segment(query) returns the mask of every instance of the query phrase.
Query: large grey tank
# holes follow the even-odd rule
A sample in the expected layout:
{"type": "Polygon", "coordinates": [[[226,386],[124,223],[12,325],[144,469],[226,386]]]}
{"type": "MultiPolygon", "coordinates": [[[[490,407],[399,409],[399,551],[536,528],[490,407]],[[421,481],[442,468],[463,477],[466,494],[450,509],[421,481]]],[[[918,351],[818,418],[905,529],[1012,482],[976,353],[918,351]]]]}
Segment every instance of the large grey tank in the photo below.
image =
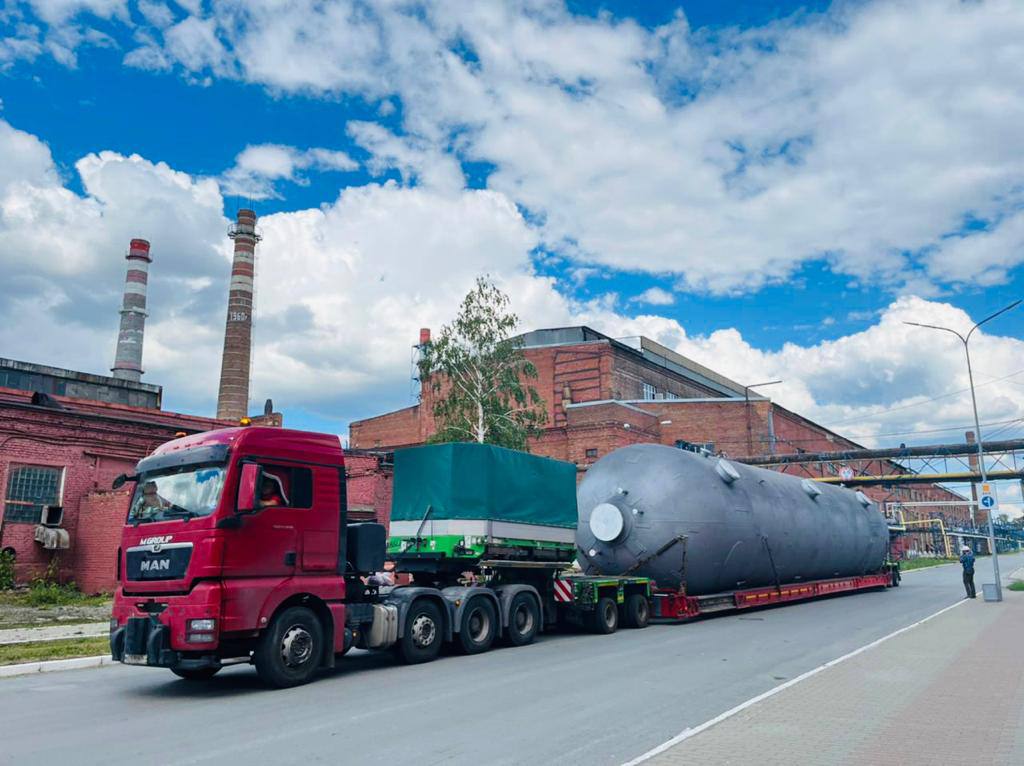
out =
{"type": "Polygon", "coordinates": [[[589,469],[578,490],[579,521],[576,538],[583,570],[608,575],[628,573],[653,577],[661,587],[678,588],[684,581],[688,595],[701,595],[762,586],[876,572],[883,567],[888,551],[888,527],[880,510],[862,493],[661,445],[646,444],[624,447],[599,460],[589,469]],[[685,539],[665,549],[678,536],[685,539]]]}

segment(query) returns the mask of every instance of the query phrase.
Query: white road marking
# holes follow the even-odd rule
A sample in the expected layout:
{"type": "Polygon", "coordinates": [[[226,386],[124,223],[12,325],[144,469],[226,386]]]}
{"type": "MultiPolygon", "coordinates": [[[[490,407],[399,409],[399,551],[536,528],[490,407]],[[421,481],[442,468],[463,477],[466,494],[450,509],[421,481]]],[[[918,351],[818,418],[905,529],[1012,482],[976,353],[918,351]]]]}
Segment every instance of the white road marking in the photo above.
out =
{"type": "Polygon", "coordinates": [[[918,626],[954,608],[966,603],[966,599],[962,599],[910,625],[903,627],[835,659],[829,661],[746,701],[695,727],[685,729],[676,736],[622,765],[623,766],[636,766],[662,753],[676,745],[732,717],[746,709],[785,690],[825,670],[852,658],[918,626]]]}

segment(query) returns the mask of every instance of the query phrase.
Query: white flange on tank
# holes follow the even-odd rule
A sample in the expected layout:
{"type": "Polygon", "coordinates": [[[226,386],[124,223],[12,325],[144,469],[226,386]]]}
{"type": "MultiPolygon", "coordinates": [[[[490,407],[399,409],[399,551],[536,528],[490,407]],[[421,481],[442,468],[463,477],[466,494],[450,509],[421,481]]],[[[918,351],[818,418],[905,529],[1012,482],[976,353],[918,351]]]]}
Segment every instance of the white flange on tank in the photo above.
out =
{"type": "Polygon", "coordinates": [[[888,548],[888,528],[882,513],[863,493],[661,445],[645,444],[620,448],[593,464],[578,489],[579,521],[576,538],[581,563],[587,572],[615,575],[627,572],[654,578],[661,587],[677,588],[685,581],[687,594],[698,595],[786,583],[877,572],[884,566],[888,548]]]}

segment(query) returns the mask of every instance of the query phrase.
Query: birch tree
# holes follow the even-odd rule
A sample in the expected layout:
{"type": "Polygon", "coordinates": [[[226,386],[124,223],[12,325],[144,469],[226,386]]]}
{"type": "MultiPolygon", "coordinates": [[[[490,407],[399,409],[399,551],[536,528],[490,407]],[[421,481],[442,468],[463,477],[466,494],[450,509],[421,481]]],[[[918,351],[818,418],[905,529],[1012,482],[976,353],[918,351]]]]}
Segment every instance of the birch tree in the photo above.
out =
{"type": "Polygon", "coordinates": [[[536,368],[524,355],[521,342],[510,337],[518,324],[518,317],[509,310],[509,297],[487,279],[481,277],[464,299],[455,320],[442,328],[436,339],[427,345],[419,365],[421,378],[429,384],[434,395],[433,411],[438,431],[430,438],[432,442],[467,441],[492,444],[526,451],[528,437],[537,434],[546,421],[544,402],[529,381],[539,377],[536,368]]]}

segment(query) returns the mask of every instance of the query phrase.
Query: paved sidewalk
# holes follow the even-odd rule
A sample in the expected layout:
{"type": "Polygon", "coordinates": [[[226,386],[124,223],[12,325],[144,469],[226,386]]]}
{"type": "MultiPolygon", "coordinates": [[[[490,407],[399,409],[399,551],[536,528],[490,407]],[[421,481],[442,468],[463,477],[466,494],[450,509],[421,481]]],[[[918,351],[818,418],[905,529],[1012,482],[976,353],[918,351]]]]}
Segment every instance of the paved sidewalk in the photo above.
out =
{"type": "Polygon", "coordinates": [[[979,597],[772,696],[650,759],[647,764],[664,766],[695,763],[781,765],[879,764],[883,763],[980,766],[1024,764],[1024,662],[1021,658],[1021,638],[1024,634],[1024,593],[1005,590],[1002,604],[985,602],[979,597]]]}
{"type": "Polygon", "coordinates": [[[0,630],[0,645],[90,637],[105,636],[109,634],[109,622],[71,624],[32,628],[17,628],[0,630]]]}

